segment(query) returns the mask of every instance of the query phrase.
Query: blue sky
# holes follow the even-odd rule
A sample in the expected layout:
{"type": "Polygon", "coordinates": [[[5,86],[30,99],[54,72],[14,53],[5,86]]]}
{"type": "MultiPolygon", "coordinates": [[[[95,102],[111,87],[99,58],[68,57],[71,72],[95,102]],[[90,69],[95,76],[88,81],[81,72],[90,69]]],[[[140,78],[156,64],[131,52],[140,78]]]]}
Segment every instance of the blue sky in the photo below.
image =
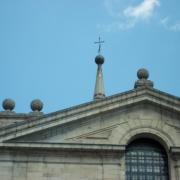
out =
{"type": "Polygon", "coordinates": [[[46,113],[66,108],[86,102],[92,101],[93,96],[96,72],[96,65],[93,60],[97,54],[98,47],[94,43],[100,34],[104,41],[102,52],[105,58],[105,63],[103,67],[105,90],[107,96],[132,89],[137,78],[136,73],[139,68],[144,67],[148,69],[150,73],[150,79],[155,83],[155,88],[175,95],[180,96],[180,20],[180,0],[93,0],[89,1],[79,0],[8,0],[0,2],[0,64],[1,90],[0,101],[6,98],[13,98],[16,102],[15,112],[31,112],[29,105],[32,100],[38,98],[42,100],[44,104],[44,112],[46,113]]]}

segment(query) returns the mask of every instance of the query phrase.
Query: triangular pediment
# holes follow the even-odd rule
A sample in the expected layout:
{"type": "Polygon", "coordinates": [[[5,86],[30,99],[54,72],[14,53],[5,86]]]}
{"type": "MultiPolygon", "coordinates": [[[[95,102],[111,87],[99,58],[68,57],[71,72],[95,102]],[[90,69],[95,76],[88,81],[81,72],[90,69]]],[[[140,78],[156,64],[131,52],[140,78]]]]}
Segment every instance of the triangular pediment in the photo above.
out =
{"type": "MultiPolygon", "coordinates": [[[[127,123],[127,119],[138,115],[139,111],[142,111],[142,108],[151,107],[156,114],[156,108],[159,107],[169,112],[174,112],[179,115],[180,113],[180,98],[159,91],[152,88],[145,88],[138,88],[127,92],[104,98],[103,100],[94,101],[84,104],[60,111],[59,111],[38,117],[32,120],[24,121],[15,125],[6,127],[1,129],[0,134],[0,141],[3,142],[47,142],[59,142],[63,143],[70,142],[87,142],[108,143],[109,139],[112,134],[117,128],[123,124],[127,123]]],[[[173,123],[169,122],[173,127],[173,123]]]]}

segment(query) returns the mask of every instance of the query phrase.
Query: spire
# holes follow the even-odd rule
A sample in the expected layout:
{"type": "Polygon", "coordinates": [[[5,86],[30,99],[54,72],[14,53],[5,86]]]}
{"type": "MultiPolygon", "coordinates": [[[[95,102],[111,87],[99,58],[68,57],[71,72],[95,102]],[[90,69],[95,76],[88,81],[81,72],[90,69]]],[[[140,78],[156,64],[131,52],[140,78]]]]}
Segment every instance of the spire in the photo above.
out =
{"type": "Polygon", "coordinates": [[[98,65],[97,70],[96,81],[94,93],[94,100],[96,100],[101,99],[105,97],[104,86],[103,80],[102,65],[104,62],[104,57],[101,55],[97,55],[95,59],[96,64],[98,65]]]}
{"type": "Polygon", "coordinates": [[[96,81],[94,93],[94,100],[103,99],[105,97],[104,86],[103,80],[102,65],[104,62],[104,58],[101,54],[100,56],[101,48],[101,44],[105,42],[101,40],[99,36],[99,41],[94,43],[99,44],[98,53],[98,54],[95,59],[95,62],[97,65],[98,66],[97,69],[96,81]]]}

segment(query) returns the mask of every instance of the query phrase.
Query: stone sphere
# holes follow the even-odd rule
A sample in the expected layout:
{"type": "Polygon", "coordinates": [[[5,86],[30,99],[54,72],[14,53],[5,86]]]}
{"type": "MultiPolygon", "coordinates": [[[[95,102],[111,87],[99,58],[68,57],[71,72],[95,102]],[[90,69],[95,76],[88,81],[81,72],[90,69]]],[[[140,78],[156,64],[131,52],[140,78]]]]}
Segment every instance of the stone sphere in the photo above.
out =
{"type": "Polygon", "coordinates": [[[43,104],[41,100],[37,99],[33,100],[31,103],[31,107],[32,111],[41,111],[43,108],[43,104]]]}
{"type": "Polygon", "coordinates": [[[5,111],[6,110],[12,111],[14,109],[15,105],[15,101],[14,100],[7,98],[9,99],[5,99],[2,104],[2,105],[5,111]]]}
{"type": "Polygon", "coordinates": [[[148,79],[149,75],[148,69],[147,71],[146,69],[142,68],[141,70],[140,68],[137,72],[137,77],[140,79],[148,79]]]}
{"type": "Polygon", "coordinates": [[[104,57],[101,55],[97,55],[95,59],[96,64],[101,65],[104,63],[104,57]]]}

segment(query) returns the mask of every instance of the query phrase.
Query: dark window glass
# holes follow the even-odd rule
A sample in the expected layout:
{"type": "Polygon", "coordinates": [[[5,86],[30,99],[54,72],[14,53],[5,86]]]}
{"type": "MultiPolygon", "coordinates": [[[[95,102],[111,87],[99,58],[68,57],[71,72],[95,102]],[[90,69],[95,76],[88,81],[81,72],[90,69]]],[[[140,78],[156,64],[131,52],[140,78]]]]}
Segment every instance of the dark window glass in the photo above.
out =
{"type": "Polygon", "coordinates": [[[169,180],[168,171],[168,160],[167,155],[163,147],[158,143],[157,142],[150,139],[140,139],[135,141],[134,141],[130,144],[127,146],[125,159],[126,157],[126,180],[169,180]]]}

